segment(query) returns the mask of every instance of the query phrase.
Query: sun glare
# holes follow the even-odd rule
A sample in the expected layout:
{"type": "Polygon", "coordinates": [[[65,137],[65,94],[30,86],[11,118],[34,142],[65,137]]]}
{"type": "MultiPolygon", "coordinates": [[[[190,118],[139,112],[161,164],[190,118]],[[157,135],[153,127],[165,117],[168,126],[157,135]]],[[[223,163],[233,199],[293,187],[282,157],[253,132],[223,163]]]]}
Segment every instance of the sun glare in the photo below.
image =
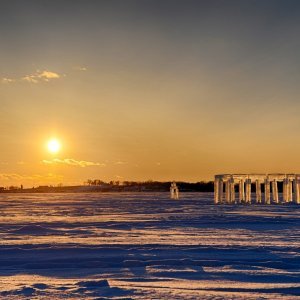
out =
{"type": "Polygon", "coordinates": [[[49,152],[54,154],[59,152],[59,151],[61,147],[60,142],[56,139],[52,139],[48,141],[47,147],[49,152]]]}

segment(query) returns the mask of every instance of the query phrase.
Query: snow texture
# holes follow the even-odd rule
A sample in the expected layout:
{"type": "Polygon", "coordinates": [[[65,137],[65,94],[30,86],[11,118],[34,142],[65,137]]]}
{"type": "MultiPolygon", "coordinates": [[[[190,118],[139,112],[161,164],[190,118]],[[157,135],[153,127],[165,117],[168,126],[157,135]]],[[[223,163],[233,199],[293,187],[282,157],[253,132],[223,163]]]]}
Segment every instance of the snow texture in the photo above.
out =
{"type": "Polygon", "coordinates": [[[0,299],[300,299],[300,206],[289,204],[272,206],[264,205],[241,206],[213,205],[213,194],[197,193],[182,193],[179,200],[169,200],[169,193],[110,193],[105,194],[95,193],[91,194],[0,194],[0,299]]]}

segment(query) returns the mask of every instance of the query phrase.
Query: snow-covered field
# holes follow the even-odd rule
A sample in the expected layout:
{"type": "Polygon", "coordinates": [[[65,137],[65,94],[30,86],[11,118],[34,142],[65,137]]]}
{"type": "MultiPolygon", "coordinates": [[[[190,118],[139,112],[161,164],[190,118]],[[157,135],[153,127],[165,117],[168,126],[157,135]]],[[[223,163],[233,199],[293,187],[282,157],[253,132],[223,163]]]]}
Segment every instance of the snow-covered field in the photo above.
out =
{"type": "Polygon", "coordinates": [[[0,194],[0,201],[0,299],[300,299],[300,206],[291,205],[213,206],[212,194],[196,193],[181,194],[181,200],[169,200],[169,193],[102,194],[0,194]]]}

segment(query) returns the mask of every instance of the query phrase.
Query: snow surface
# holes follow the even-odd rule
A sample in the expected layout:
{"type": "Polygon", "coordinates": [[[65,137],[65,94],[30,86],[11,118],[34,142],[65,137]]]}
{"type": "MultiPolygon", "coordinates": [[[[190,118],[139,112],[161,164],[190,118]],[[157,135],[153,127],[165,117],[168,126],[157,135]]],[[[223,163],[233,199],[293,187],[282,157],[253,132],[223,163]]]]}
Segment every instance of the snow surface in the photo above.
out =
{"type": "Polygon", "coordinates": [[[202,193],[181,193],[181,200],[169,200],[169,193],[111,193],[102,194],[0,194],[0,299],[300,299],[300,207],[296,205],[250,205],[213,205],[213,195],[202,193]]]}

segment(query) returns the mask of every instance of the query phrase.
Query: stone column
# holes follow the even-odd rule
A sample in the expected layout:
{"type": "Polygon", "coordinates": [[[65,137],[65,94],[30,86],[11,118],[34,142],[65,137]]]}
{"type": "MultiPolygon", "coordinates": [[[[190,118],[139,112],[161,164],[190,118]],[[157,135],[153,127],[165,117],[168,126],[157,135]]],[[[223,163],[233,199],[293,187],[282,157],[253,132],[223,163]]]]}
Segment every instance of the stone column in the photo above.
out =
{"type": "Polygon", "coordinates": [[[230,182],[228,179],[225,183],[225,191],[226,203],[230,203],[230,182]]]}
{"type": "Polygon", "coordinates": [[[259,180],[256,180],[256,203],[261,203],[261,185],[259,180]]]}
{"type": "Polygon", "coordinates": [[[296,175],[293,182],[294,186],[294,203],[299,204],[300,204],[300,198],[299,183],[297,175],[296,175]]]}
{"type": "Polygon", "coordinates": [[[246,203],[250,203],[251,205],[251,179],[247,178],[245,182],[246,182],[246,203]]]}
{"type": "Polygon", "coordinates": [[[219,183],[220,179],[215,177],[214,186],[214,203],[217,204],[219,203],[219,183]]]}
{"type": "Polygon", "coordinates": [[[264,183],[265,187],[264,198],[265,204],[270,204],[270,182],[268,178],[266,178],[264,183]]]}
{"type": "Polygon", "coordinates": [[[219,179],[219,186],[218,190],[219,194],[219,203],[222,203],[223,201],[223,180],[221,179],[219,179]]]}
{"type": "Polygon", "coordinates": [[[288,180],[289,179],[285,178],[283,180],[283,202],[286,202],[284,203],[288,202],[288,180]]]}
{"type": "Polygon", "coordinates": [[[235,191],[234,180],[232,177],[230,180],[230,203],[235,203],[235,191]]]}
{"type": "Polygon", "coordinates": [[[242,178],[239,182],[239,202],[241,203],[245,201],[245,196],[244,185],[244,181],[242,178]]]}

